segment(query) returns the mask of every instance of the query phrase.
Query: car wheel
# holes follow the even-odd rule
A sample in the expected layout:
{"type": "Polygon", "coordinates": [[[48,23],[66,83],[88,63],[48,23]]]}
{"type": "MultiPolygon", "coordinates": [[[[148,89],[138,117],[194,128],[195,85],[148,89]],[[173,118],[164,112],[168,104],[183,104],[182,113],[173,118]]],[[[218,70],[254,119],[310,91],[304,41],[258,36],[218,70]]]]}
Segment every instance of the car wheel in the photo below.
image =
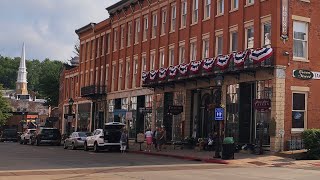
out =
{"type": "Polygon", "coordinates": [[[86,143],[85,141],[84,146],[84,151],[88,151],[87,141],[86,143]]]}
{"type": "Polygon", "coordinates": [[[76,150],[76,147],[74,143],[72,143],[72,147],[71,145],[72,150],[76,150]]]}
{"type": "Polygon", "coordinates": [[[68,147],[65,141],[64,143],[64,149],[67,149],[68,147]]]}
{"type": "Polygon", "coordinates": [[[97,142],[95,142],[94,145],[94,152],[99,152],[99,148],[97,142]]]}

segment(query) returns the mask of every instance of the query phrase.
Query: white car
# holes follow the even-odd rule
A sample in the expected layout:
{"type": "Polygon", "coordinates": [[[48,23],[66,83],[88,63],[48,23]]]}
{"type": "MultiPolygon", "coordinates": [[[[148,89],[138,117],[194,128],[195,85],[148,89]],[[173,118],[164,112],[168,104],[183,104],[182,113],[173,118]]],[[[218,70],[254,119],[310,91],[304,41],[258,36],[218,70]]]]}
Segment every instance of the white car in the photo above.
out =
{"type": "Polygon", "coordinates": [[[93,148],[94,151],[97,152],[100,150],[106,149],[110,150],[112,149],[116,150],[120,150],[120,140],[122,132],[122,130],[125,125],[125,124],[117,122],[113,122],[109,123],[106,123],[104,129],[97,129],[93,132],[91,136],[86,137],[86,139],[84,143],[84,150],[88,152],[89,148],[93,148]]]}
{"type": "Polygon", "coordinates": [[[30,138],[32,134],[37,130],[35,129],[29,129],[25,130],[25,131],[20,137],[20,144],[28,144],[30,142],[30,138]]]}

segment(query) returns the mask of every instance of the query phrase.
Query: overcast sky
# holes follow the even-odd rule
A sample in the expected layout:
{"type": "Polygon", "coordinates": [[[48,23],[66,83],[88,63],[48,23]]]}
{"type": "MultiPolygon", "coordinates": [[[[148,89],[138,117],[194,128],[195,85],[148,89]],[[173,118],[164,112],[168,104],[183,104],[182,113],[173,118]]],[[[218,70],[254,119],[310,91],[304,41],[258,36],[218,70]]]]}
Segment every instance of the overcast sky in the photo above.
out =
{"type": "Polygon", "coordinates": [[[26,45],[26,58],[43,60],[46,58],[58,60],[62,60],[70,59],[71,56],[74,56],[73,49],[74,44],[77,42],[78,38],[74,31],[79,28],[91,22],[97,23],[107,18],[108,14],[105,8],[119,1],[120,0],[0,0],[0,55],[12,57],[20,57],[23,41],[26,45]]]}

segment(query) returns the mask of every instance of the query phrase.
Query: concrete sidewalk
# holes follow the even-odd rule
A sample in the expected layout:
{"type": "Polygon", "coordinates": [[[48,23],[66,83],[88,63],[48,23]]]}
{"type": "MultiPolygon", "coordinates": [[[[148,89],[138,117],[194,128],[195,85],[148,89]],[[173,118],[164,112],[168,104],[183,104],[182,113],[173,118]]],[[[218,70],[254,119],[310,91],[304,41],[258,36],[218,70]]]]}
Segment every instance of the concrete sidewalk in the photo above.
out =
{"type": "Polygon", "coordinates": [[[239,166],[252,167],[262,166],[267,167],[281,167],[304,168],[311,168],[320,169],[320,160],[296,160],[289,157],[291,152],[281,153],[276,153],[266,152],[262,155],[256,155],[245,152],[235,153],[235,159],[227,160],[218,159],[214,158],[214,151],[203,151],[192,149],[174,149],[172,145],[166,145],[162,151],[158,151],[153,148],[150,152],[145,151],[145,144],[142,144],[142,151],[140,151],[139,144],[131,143],[130,146],[130,153],[144,154],[148,155],[169,157],[194,161],[201,161],[205,163],[209,163],[224,164],[239,166]]]}

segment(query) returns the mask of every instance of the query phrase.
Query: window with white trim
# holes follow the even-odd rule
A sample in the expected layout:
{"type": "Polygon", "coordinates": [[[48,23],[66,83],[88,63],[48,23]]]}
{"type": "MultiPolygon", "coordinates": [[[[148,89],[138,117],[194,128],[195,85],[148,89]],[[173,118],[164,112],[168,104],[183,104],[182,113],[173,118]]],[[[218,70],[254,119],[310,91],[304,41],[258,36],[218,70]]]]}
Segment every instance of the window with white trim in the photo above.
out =
{"type": "Polygon", "coordinates": [[[109,74],[109,67],[107,64],[105,72],[105,86],[108,86],[109,77],[108,72],[109,74]]]}
{"type": "Polygon", "coordinates": [[[224,14],[224,0],[217,0],[217,15],[221,15],[224,14]]]}
{"type": "Polygon", "coordinates": [[[101,56],[103,56],[105,51],[105,35],[103,35],[100,43],[101,43],[101,47],[100,45],[101,49],[101,56]]]}
{"type": "Polygon", "coordinates": [[[112,77],[111,88],[114,92],[115,91],[115,87],[116,73],[116,65],[114,65],[116,64],[112,65],[112,77]]]}
{"type": "Polygon", "coordinates": [[[167,13],[166,9],[162,9],[162,18],[161,31],[161,35],[163,35],[167,32],[165,32],[166,28],[167,14],[167,13]]]}
{"type": "Polygon", "coordinates": [[[262,23],[262,46],[265,47],[271,47],[271,22],[270,21],[262,23]]]}
{"type": "Polygon", "coordinates": [[[211,0],[205,0],[204,5],[204,19],[210,18],[211,8],[211,0]]]}
{"type": "Polygon", "coordinates": [[[130,46],[131,45],[132,33],[132,22],[128,22],[128,30],[127,34],[128,32],[127,37],[127,46],[130,46]]]}
{"type": "Polygon", "coordinates": [[[157,34],[157,14],[153,14],[152,17],[152,38],[156,38],[157,34]]]}
{"type": "Polygon", "coordinates": [[[151,52],[150,57],[150,70],[155,70],[155,52],[151,52]]]}
{"type": "Polygon", "coordinates": [[[192,41],[191,43],[190,41],[190,57],[191,61],[195,61],[196,60],[197,50],[197,46],[196,41],[192,41]]]}
{"type": "Polygon", "coordinates": [[[209,38],[205,38],[207,39],[203,39],[203,51],[202,58],[205,59],[203,58],[208,58],[209,56],[209,38]]]}
{"type": "Polygon", "coordinates": [[[199,4],[198,0],[193,0],[193,4],[192,8],[193,6],[192,10],[193,8],[192,15],[192,24],[199,22],[198,21],[198,16],[199,8],[199,4]]]}
{"type": "Polygon", "coordinates": [[[118,78],[119,76],[118,81],[118,90],[121,90],[122,80],[123,68],[123,64],[121,63],[119,63],[119,73],[118,78]]]}
{"type": "Polygon", "coordinates": [[[230,34],[230,52],[237,52],[238,48],[238,32],[236,31],[231,31],[230,34]]]}
{"type": "Polygon", "coordinates": [[[134,59],[134,64],[133,75],[133,79],[132,86],[135,87],[136,87],[136,83],[138,68],[138,60],[136,56],[134,59]]]}
{"type": "Polygon", "coordinates": [[[254,47],[254,27],[252,26],[245,28],[245,37],[246,37],[245,41],[245,45],[246,49],[250,49],[254,47]]]}
{"type": "Polygon", "coordinates": [[[185,45],[180,45],[179,48],[179,64],[186,62],[185,61],[185,45]]]}
{"type": "Polygon", "coordinates": [[[142,69],[141,67],[142,71],[143,72],[147,70],[147,64],[146,55],[142,55],[142,69]]]}
{"type": "Polygon", "coordinates": [[[171,6],[171,23],[170,30],[171,32],[175,31],[176,23],[176,6],[177,5],[173,4],[171,6]]]}
{"type": "Polygon", "coordinates": [[[246,0],[246,5],[250,5],[254,4],[254,0],[246,0]]]}
{"type": "Polygon", "coordinates": [[[125,48],[124,47],[125,32],[125,30],[124,25],[122,25],[121,28],[121,32],[119,33],[121,33],[120,37],[121,35],[120,48],[121,49],[125,48]]]}
{"type": "Polygon", "coordinates": [[[135,43],[136,45],[139,41],[140,27],[140,19],[136,19],[135,24],[135,43]]]}
{"type": "Polygon", "coordinates": [[[128,86],[130,79],[130,73],[131,69],[130,64],[130,60],[127,60],[126,63],[126,72],[125,85],[125,89],[129,88],[128,87],[128,86]]]}
{"type": "Polygon", "coordinates": [[[292,97],[292,128],[300,129],[304,129],[307,115],[307,93],[297,92],[293,92],[292,97]]]}
{"type": "Polygon", "coordinates": [[[231,9],[229,10],[234,10],[238,9],[239,5],[239,0],[230,0],[231,2],[231,9]]]}
{"type": "Polygon", "coordinates": [[[110,33],[106,34],[106,54],[109,54],[110,52],[110,34],[108,34],[110,33]]]}
{"type": "Polygon", "coordinates": [[[164,67],[165,61],[165,54],[164,49],[160,49],[159,54],[159,62],[160,68],[163,67],[164,67]]]}
{"type": "Polygon", "coordinates": [[[293,51],[293,56],[296,57],[300,58],[307,59],[308,43],[308,24],[307,22],[297,21],[293,21],[293,38],[294,42],[293,51]]]}
{"type": "Polygon", "coordinates": [[[223,35],[218,35],[220,36],[216,36],[216,55],[222,55],[223,53],[223,35]]]}
{"type": "Polygon", "coordinates": [[[186,0],[182,0],[181,3],[181,28],[186,27],[187,10],[187,2],[186,0]]]}
{"type": "Polygon", "coordinates": [[[148,35],[147,37],[148,29],[148,18],[146,15],[144,18],[144,26],[143,35],[143,39],[144,41],[147,40],[148,35]]]}
{"type": "Polygon", "coordinates": [[[169,66],[175,65],[174,64],[174,47],[170,47],[169,50],[169,66]]]}

